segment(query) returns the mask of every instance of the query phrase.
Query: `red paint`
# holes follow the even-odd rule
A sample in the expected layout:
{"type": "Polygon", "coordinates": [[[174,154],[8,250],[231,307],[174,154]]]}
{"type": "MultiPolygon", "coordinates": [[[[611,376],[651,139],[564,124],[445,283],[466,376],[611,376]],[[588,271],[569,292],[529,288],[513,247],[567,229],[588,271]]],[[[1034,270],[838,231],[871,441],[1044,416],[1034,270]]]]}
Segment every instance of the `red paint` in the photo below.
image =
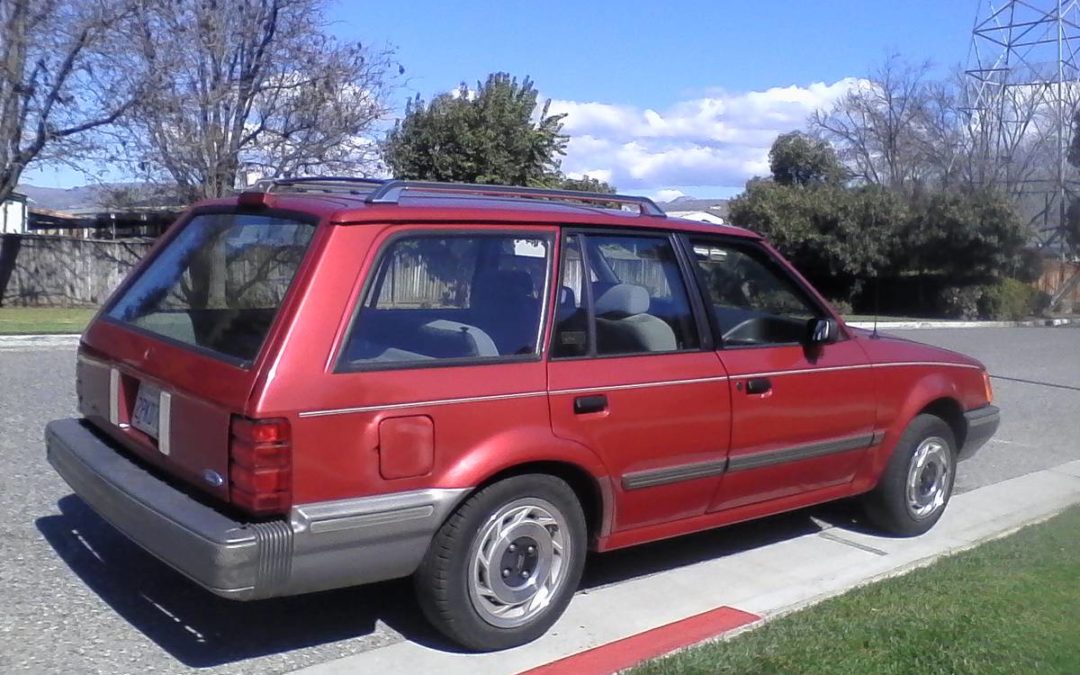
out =
{"type": "Polygon", "coordinates": [[[724,606],[613,642],[526,671],[521,675],[604,675],[627,669],[642,662],[694,644],[699,643],[760,620],[760,616],[730,607],[724,606]]]}
{"type": "MultiPolygon", "coordinates": [[[[96,319],[83,336],[78,374],[80,409],[108,434],[148,462],[225,502],[229,489],[205,482],[206,470],[228,477],[229,422],[234,417],[288,419],[293,449],[291,487],[293,505],[429,488],[473,488],[502,472],[541,462],[574,471],[594,482],[603,510],[593,546],[602,550],[646,542],[857,494],[873,487],[902,429],[925,405],[945,397],[965,411],[987,404],[980,364],[959,354],[841,327],[842,340],[811,353],[799,346],[758,347],[573,360],[537,360],[483,365],[336,373],[335,366],[357,305],[380,250],[390,237],[408,231],[475,231],[489,228],[557,239],[565,225],[708,234],[759,246],[759,236],[741,229],[592,209],[481,199],[420,199],[399,205],[368,205],[351,196],[279,193],[272,209],[319,219],[315,235],[259,355],[247,370],[106,320],[96,319]],[[634,490],[623,488],[625,476],[701,463],[714,465],[782,447],[884,431],[885,441],[874,447],[720,475],[715,474],[634,490]],[[109,424],[109,369],[119,370],[123,390],[140,380],[166,388],[173,396],[173,444],[167,457],[142,433],[109,424]],[[405,415],[431,420],[431,432],[391,429],[387,439],[380,439],[380,424],[405,415]],[[600,413],[573,414],[574,398],[592,393],[607,396],[608,408],[600,413]],[[740,388],[747,376],[767,372],[774,386],[767,395],[750,395],[740,388]],[[379,453],[388,440],[412,449],[388,460],[379,453]],[[310,416],[301,412],[351,410],[345,414],[310,416]],[[910,364],[882,369],[888,363],[910,364]]],[[[234,197],[197,206],[163,237],[174,237],[200,208],[241,208],[234,197]]],[[[550,343],[556,283],[550,285],[545,330],[550,343]]],[[[801,279],[782,259],[779,266],[801,279]]],[[[556,249],[551,275],[559,270],[556,249]]]]}

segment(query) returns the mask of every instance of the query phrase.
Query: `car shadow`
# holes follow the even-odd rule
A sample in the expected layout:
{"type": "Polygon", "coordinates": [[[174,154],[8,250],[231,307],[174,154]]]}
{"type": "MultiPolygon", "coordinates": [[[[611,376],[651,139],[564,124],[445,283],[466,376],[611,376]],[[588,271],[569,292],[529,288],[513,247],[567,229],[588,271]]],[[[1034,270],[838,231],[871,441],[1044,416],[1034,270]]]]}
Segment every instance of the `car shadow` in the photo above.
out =
{"type": "MultiPolygon", "coordinates": [[[[373,635],[380,622],[406,639],[440,651],[461,652],[427,624],[413,595],[409,579],[293,597],[246,602],[231,601],[212,595],[138,547],[102,519],[74,494],[58,500],[60,514],[39,518],[35,524],[47,542],[84,583],[124,619],[184,665],[195,668],[209,667],[373,635]]],[[[584,592],[816,532],[842,522],[855,521],[850,507],[841,502],[614,552],[590,555],[581,588],[584,592]]]]}
{"type": "Polygon", "coordinates": [[[374,634],[379,621],[410,639],[439,649],[454,650],[424,620],[408,579],[313,594],[247,602],[231,601],[211,594],[141,549],[96,514],[79,498],[71,494],[58,501],[60,514],[38,519],[35,524],[50,545],[83,582],[125,620],[186,666],[197,668],[210,667],[374,634]]]}

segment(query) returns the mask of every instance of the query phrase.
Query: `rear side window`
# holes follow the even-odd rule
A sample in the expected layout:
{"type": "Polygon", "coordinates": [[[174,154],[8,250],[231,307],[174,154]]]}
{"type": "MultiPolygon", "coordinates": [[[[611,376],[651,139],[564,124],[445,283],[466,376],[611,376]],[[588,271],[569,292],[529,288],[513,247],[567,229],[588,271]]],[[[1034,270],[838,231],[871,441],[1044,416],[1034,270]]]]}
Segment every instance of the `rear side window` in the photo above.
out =
{"type": "Polygon", "coordinates": [[[107,312],[109,318],[230,359],[248,363],[257,355],[309,245],[315,226],[309,223],[263,215],[227,213],[197,215],[173,238],[107,312]]]}
{"type": "Polygon", "coordinates": [[[352,328],[345,352],[345,363],[354,369],[382,365],[430,365],[456,361],[497,360],[518,357],[535,358],[539,353],[541,319],[548,281],[552,239],[544,235],[463,233],[450,235],[421,234],[397,238],[383,250],[352,328]]]}
{"type": "Polygon", "coordinates": [[[564,242],[552,354],[557,357],[588,356],[591,350],[597,355],[660,353],[699,349],[700,341],[681,271],[670,238],[661,236],[649,236],[585,234],[568,236],[564,242]],[[593,303],[591,322],[587,302],[593,303]]]}

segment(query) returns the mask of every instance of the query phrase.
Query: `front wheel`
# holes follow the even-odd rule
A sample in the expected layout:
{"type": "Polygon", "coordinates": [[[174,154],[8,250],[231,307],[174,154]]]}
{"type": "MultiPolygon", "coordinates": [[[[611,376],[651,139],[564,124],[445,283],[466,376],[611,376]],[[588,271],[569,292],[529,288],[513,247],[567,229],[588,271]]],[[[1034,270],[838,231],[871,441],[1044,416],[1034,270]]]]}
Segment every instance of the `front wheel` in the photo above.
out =
{"type": "Polygon", "coordinates": [[[941,516],[951,496],[955,479],[956,454],[954,433],[946,422],[934,415],[920,414],[911,422],[898,442],[877,487],[864,498],[864,507],[870,521],[882,530],[901,536],[915,536],[928,531],[941,516]]]}
{"type": "Polygon", "coordinates": [[[586,536],[584,514],[574,492],[563,480],[550,475],[530,474],[512,477],[486,487],[466,500],[439,530],[414,578],[419,602],[428,620],[449,638],[468,648],[483,651],[503,649],[523,644],[539,637],[560,617],[579,584],[585,558],[586,536]]]}

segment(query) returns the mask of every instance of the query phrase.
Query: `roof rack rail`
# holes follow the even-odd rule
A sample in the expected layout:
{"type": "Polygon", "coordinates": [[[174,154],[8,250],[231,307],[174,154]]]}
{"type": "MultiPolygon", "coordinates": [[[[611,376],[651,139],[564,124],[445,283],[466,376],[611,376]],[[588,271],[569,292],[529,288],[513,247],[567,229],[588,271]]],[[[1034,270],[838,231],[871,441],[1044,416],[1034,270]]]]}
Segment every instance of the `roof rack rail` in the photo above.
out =
{"type": "Polygon", "coordinates": [[[429,195],[483,195],[571,202],[586,202],[598,204],[626,204],[636,206],[642,216],[666,217],[665,212],[648,197],[553,189],[498,185],[489,185],[403,180],[391,180],[382,182],[367,195],[365,202],[372,204],[397,204],[406,192],[413,191],[429,195]]]}
{"type": "Polygon", "coordinates": [[[279,178],[259,180],[253,188],[257,191],[269,192],[282,191],[344,193],[359,195],[366,194],[387,182],[383,179],[336,176],[313,176],[309,177],[279,178]]]}

